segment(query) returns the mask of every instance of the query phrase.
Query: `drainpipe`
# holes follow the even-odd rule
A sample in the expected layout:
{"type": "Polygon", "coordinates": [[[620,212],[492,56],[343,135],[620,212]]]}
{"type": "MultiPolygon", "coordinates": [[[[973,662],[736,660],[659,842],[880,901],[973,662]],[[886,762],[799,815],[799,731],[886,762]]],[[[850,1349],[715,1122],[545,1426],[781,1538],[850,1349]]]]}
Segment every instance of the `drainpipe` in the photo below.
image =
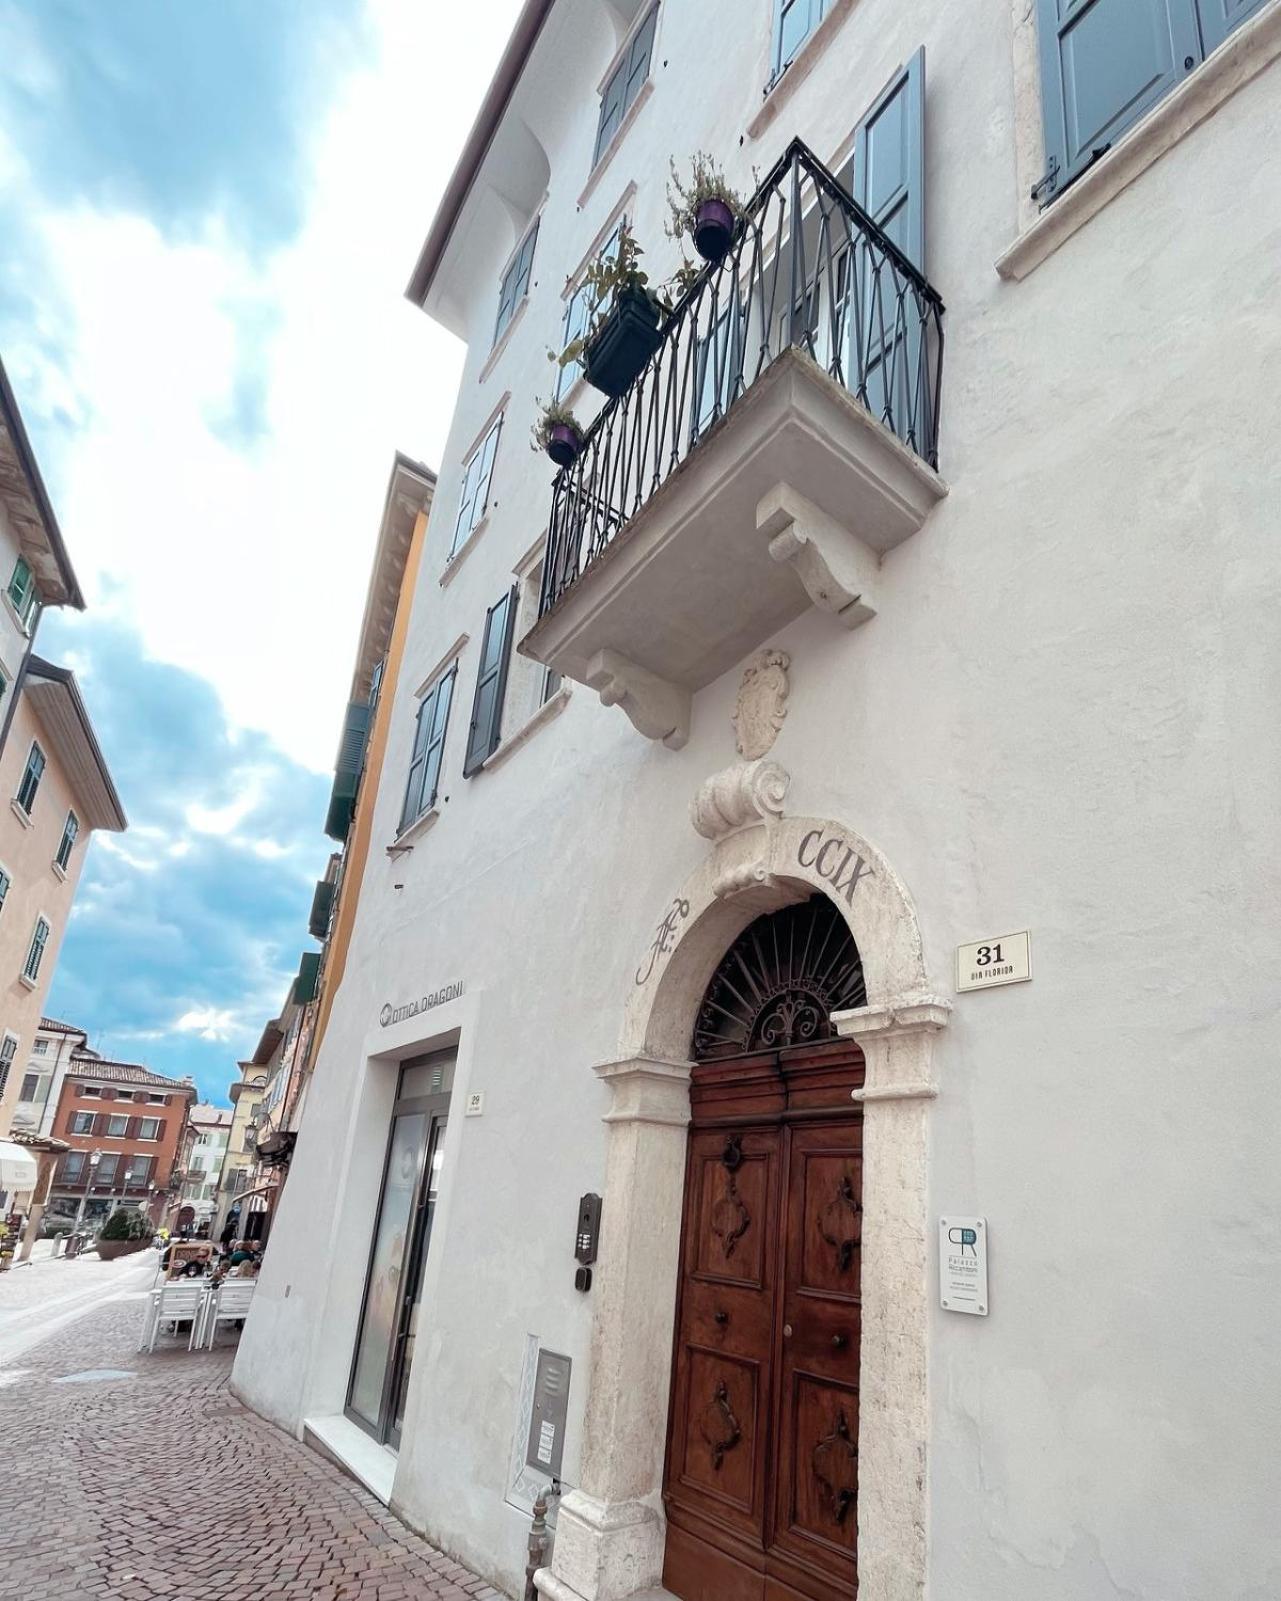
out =
{"type": "Polygon", "coordinates": [[[533,1514],[528,1542],[528,1558],[523,1601],[539,1601],[535,1580],[536,1573],[547,1566],[548,1562],[551,1539],[546,1522],[549,1498],[560,1496],[559,1484],[554,1482],[539,1493],[532,1507],[533,1514]]]}
{"type": "Polygon", "coordinates": [[[36,633],[45,606],[38,601],[32,615],[26,646],[19,668],[9,692],[9,698],[4,710],[3,721],[0,725],[0,759],[3,755],[19,695],[24,684],[30,659],[33,653],[36,633]]]}

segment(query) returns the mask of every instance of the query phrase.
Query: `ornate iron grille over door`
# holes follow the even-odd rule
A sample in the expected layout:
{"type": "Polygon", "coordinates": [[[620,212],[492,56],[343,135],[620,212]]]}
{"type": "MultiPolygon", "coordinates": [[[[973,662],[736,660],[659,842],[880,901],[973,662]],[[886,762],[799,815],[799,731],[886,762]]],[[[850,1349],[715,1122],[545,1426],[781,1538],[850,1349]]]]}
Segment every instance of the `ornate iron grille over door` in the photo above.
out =
{"type": "Polygon", "coordinates": [[[748,926],[724,957],[706,991],[695,1026],[692,1051],[696,1061],[815,1043],[832,1038],[831,1013],[864,1005],[866,997],[861,957],[843,917],[829,898],[820,894],[801,904],[762,916],[748,926]]]}

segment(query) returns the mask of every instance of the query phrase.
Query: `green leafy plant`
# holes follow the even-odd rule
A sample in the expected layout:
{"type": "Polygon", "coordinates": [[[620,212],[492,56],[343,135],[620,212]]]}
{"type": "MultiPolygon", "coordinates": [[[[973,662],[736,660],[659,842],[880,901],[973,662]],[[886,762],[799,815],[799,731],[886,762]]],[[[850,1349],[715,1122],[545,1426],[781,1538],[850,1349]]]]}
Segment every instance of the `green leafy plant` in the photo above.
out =
{"type": "Polygon", "coordinates": [[[128,1208],[117,1208],[109,1217],[100,1234],[100,1239],[107,1241],[129,1241],[145,1238],[151,1231],[149,1219],[138,1209],[128,1208]]]}
{"type": "Polygon", "coordinates": [[[726,181],[722,170],[710,154],[698,150],[691,159],[689,180],[683,182],[673,157],[670,164],[670,178],[667,189],[670,214],[666,227],[667,236],[676,240],[693,237],[699,206],[710,200],[719,200],[729,207],[735,217],[741,216],[743,200],[726,181]]]}
{"type": "Polygon", "coordinates": [[[590,291],[586,329],[582,335],[569,343],[561,353],[549,352],[549,359],[563,368],[581,361],[587,347],[599,332],[620,293],[640,291],[661,307],[662,301],[649,288],[649,275],[639,264],[644,253],[628,225],[624,222],[619,229],[617,249],[612,255],[597,257],[585,271],[581,284],[590,291]]]}
{"type": "Polygon", "coordinates": [[[540,412],[538,419],[531,431],[531,449],[540,454],[547,450],[553,428],[560,425],[572,428],[582,440],[584,429],[570,408],[558,401],[543,402],[539,401],[540,412]]]}

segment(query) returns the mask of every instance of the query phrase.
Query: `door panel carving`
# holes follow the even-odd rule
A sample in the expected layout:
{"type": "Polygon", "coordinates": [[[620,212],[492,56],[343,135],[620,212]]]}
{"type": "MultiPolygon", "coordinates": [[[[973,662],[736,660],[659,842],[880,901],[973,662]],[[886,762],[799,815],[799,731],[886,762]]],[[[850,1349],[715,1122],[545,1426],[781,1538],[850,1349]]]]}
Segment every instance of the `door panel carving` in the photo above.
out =
{"type": "Polygon", "coordinates": [[[669,1530],[664,1584],[687,1601],[846,1601],[856,1588],[858,1389],[862,1199],[861,1118],[850,1110],[849,1092],[862,1070],[858,1048],[840,1043],[695,1067],[665,1493],[669,1530]]]}

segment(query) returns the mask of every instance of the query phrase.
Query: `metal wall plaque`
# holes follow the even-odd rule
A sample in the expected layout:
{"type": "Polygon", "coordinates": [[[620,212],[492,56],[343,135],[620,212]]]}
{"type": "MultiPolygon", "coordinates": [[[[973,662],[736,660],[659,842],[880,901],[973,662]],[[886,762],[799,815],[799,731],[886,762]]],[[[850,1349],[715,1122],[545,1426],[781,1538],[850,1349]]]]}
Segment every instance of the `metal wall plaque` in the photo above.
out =
{"type": "Polygon", "coordinates": [[[1027,981],[1032,978],[1029,930],[958,946],[957,953],[956,987],[959,992],[1027,981]]]}
{"type": "Polygon", "coordinates": [[[983,1316],[989,1314],[986,1219],[949,1214],[939,1220],[939,1277],[941,1306],[947,1310],[983,1316]]]}
{"type": "Polygon", "coordinates": [[[543,1473],[549,1481],[560,1478],[567,1418],[571,1359],[563,1355],[539,1349],[531,1419],[526,1451],[526,1465],[543,1473]]]}

